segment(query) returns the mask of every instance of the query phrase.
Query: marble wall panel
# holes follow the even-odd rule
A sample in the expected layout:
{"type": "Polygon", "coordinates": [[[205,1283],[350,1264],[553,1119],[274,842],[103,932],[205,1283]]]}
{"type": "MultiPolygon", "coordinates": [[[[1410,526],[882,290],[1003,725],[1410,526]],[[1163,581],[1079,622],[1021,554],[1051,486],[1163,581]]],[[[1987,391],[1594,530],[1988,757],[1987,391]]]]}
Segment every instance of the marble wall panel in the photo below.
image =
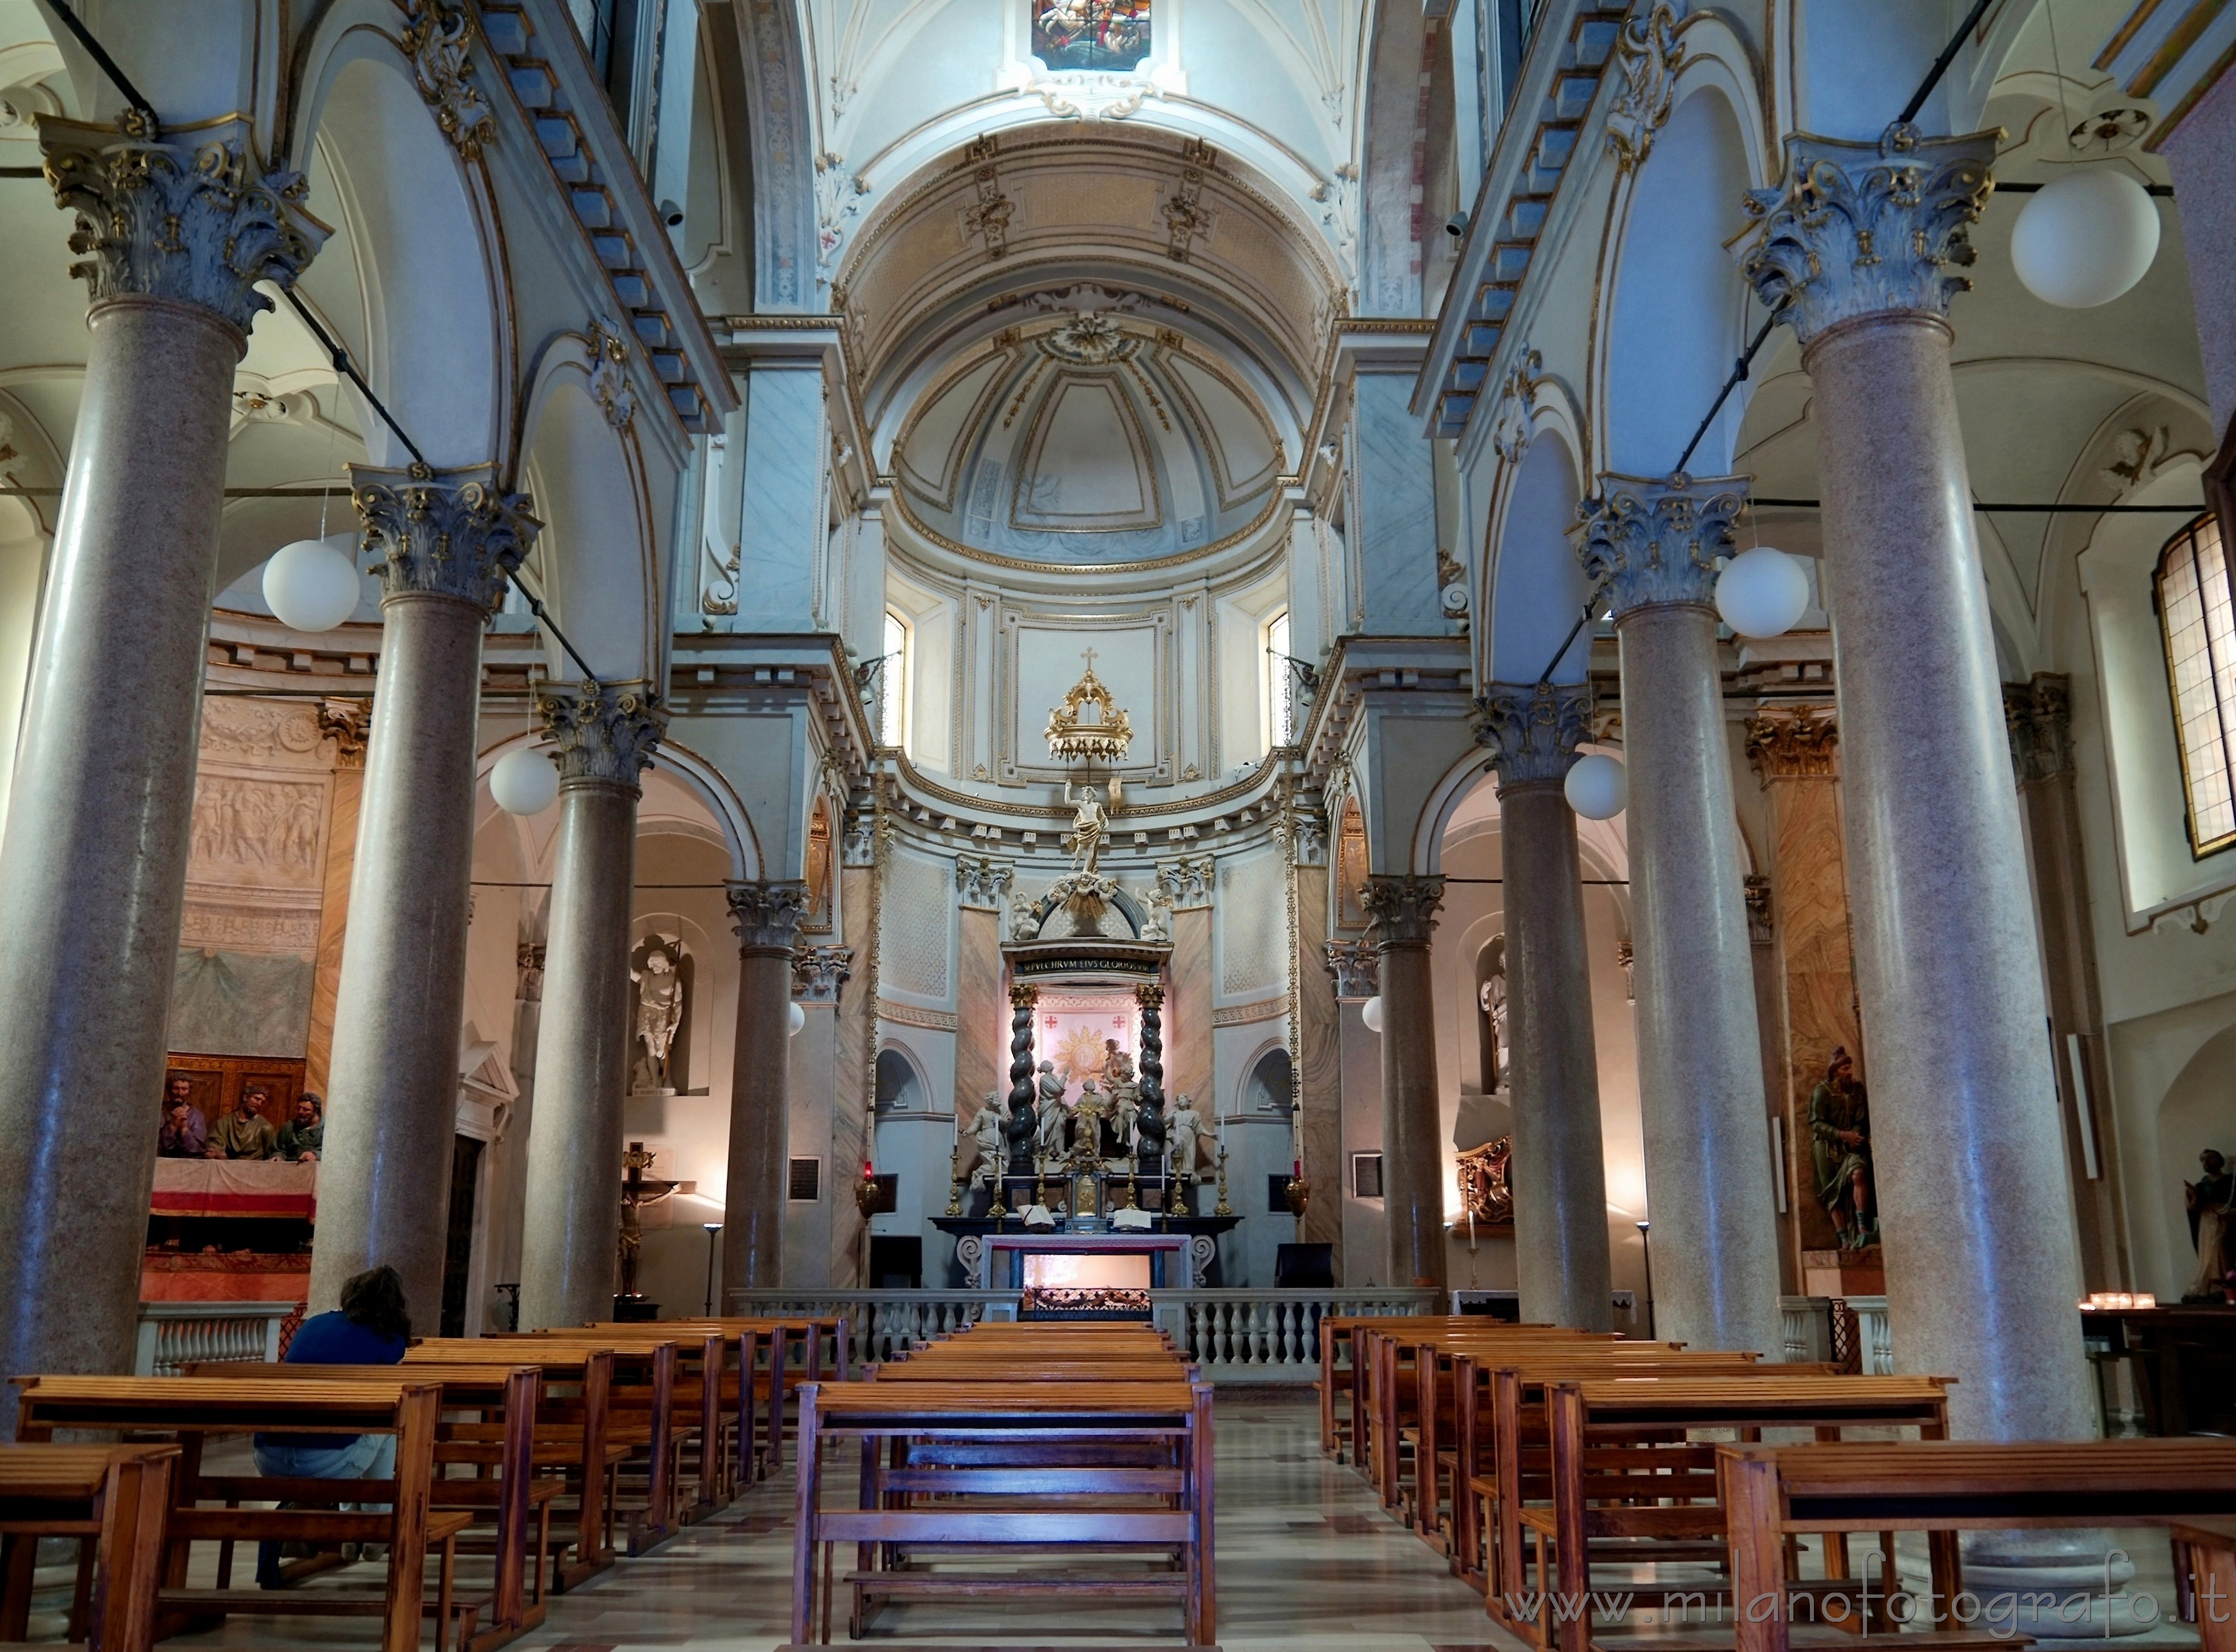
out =
{"type": "Polygon", "coordinates": [[[952,1109],[968,1124],[990,1092],[1003,1095],[1008,1088],[1009,1007],[1004,989],[999,934],[1000,914],[993,910],[968,908],[960,910],[957,983],[958,1026],[955,1043],[952,1109]]]}
{"type": "MultiPolygon", "coordinates": [[[[1186,1092],[1207,1106],[1213,1099],[1213,1008],[1212,984],[1212,909],[1201,908],[1178,911],[1173,915],[1174,949],[1168,967],[1168,985],[1163,1021],[1165,1086],[1167,1099],[1186,1092]]],[[[1222,921],[1227,908],[1220,907],[1222,921]]]]}
{"type": "Polygon", "coordinates": [[[1312,1190],[1300,1234],[1302,1242],[1337,1246],[1337,1282],[1342,1284],[1343,1124],[1338,1008],[1332,981],[1325,967],[1328,869],[1325,866],[1296,867],[1297,953],[1292,965],[1297,973],[1299,1023],[1298,1032],[1305,1171],[1312,1190]]]}
{"type": "MultiPolygon", "coordinates": [[[[852,949],[854,974],[841,988],[836,1014],[831,1132],[832,1163],[858,1173],[867,1142],[871,1053],[871,983],[865,979],[871,940],[878,920],[875,872],[867,867],[844,869],[840,874],[840,944],[852,949]]],[[[835,1199],[831,1208],[833,1285],[859,1283],[863,1219],[852,1196],[835,1199]]]]}

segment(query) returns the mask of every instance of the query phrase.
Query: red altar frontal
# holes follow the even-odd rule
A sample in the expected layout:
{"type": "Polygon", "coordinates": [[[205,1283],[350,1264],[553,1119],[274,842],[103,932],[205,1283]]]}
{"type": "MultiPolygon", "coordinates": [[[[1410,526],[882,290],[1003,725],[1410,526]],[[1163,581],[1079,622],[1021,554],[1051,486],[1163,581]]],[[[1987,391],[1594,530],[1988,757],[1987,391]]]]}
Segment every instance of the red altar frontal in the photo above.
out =
{"type": "Polygon", "coordinates": [[[306,1299],[310,1262],[308,1245],[316,1211],[317,1163],[166,1157],[157,1161],[141,1288],[142,1301],[301,1301],[306,1299]]]}
{"type": "Polygon", "coordinates": [[[1072,1288],[1142,1289],[1167,1288],[1168,1278],[1180,1279],[1187,1267],[1189,1236],[1183,1234],[1115,1233],[990,1235],[983,1239],[991,1288],[1072,1288]]]}

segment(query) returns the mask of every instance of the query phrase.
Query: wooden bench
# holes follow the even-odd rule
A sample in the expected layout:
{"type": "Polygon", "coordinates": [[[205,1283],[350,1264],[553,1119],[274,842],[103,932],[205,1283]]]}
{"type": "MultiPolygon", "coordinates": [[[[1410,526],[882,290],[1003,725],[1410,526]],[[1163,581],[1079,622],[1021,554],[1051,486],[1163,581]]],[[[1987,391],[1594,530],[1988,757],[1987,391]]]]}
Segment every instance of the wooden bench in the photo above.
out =
{"type": "Polygon", "coordinates": [[[67,1634],[85,1640],[89,1652],[143,1652],[153,1644],[166,1515],[180,1451],[176,1446],[108,1446],[39,1443],[0,1446],[0,1640],[20,1642],[26,1638],[37,1539],[49,1537],[81,1538],[82,1562],[67,1634]]]}
{"type": "Polygon", "coordinates": [[[969,1597],[1171,1599],[1181,1608],[1188,1644],[1210,1645],[1215,1626],[1211,1401],[1208,1386],[1180,1381],[1005,1384],[983,1377],[965,1383],[878,1382],[802,1387],[792,1642],[806,1644],[814,1626],[818,1563],[823,1570],[821,1640],[829,1642],[831,1545],[858,1544],[858,1567],[841,1580],[854,1592],[853,1627],[858,1635],[879,1601],[969,1597]],[[1181,1564],[1172,1576],[944,1574],[899,1569],[909,1546],[957,1544],[978,1550],[1176,1551],[1181,1564]],[[820,1471],[834,1439],[862,1441],[862,1481],[858,1507],[829,1511],[819,1506],[820,1471]],[[910,1446],[889,1466],[881,1446],[905,1441],[910,1446]],[[957,1499],[999,1498],[995,1508],[957,1499]]]}
{"type": "MultiPolygon", "coordinates": [[[[381,1381],[19,1376],[18,1438],[43,1441],[59,1428],[171,1434],[181,1449],[165,1522],[165,1549],[156,1632],[159,1638],[220,1620],[227,1614],[372,1616],[383,1618],[382,1652],[418,1652],[429,1547],[440,1551],[435,1616],[437,1652],[447,1647],[454,1604],[455,1539],[471,1520],[467,1512],[431,1511],[430,1491],[440,1387],[402,1374],[381,1381]],[[185,1588],[190,1547],[194,1541],[252,1542],[299,1540],[332,1548],[350,1543],[387,1544],[387,1586],[383,1595],[229,1590],[185,1588]],[[200,1466],[209,1436],[243,1433],[364,1434],[378,1432],[398,1436],[393,1480],[350,1480],[203,1475],[200,1466]],[[387,1503],[387,1512],[351,1511],[315,1504],[387,1503]],[[247,1509],[239,1504],[273,1498],[312,1508],[247,1509]],[[207,1500],[223,1500],[227,1507],[202,1509],[207,1500]]],[[[471,1634],[474,1608],[461,1613],[461,1634],[471,1634]]]]}
{"type": "Polygon", "coordinates": [[[2198,1624],[2202,1652],[2236,1652],[2236,1519],[2193,1519],[2176,1522],[2170,1530],[2178,1561],[2177,1581],[2184,1585],[2192,1609],[2184,1615],[2198,1624]]]}
{"type": "MultiPolygon", "coordinates": [[[[609,1568],[613,1564],[608,1486],[609,1478],[631,1452],[628,1443],[608,1439],[614,1361],[610,1351],[554,1345],[523,1347],[520,1342],[495,1339],[437,1339],[413,1345],[398,1370],[408,1374],[421,1366],[474,1366],[507,1369],[533,1365],[542,1381],[532,1450],[534,1469],[558,1472],[574,1491],[575,1522],[571,1561],[564,1547],[554,1557],[551,1588],[563,1593],[609,1568]]],[[[459,1427],[453,1439],[500,1442],[503,1432],[485,1424],[459,1427]]]]}
{"type": "MultiPolygon", "coordinates": [[[[1735,1431],[1742,1440],[1759,1439],[1762,1428],[1813,1429],[1820,1439],[1836,1439],[1843,1428],[1917,1428],[1926,1439],[1944,1439],[1947,1426],[1946,1379],[1777,1374],[1773,1367],[1733,1378],[1686,1374],[1553,1381],[1547,1387],[1549,1439],[1549,1504],[1520,1510],[1517,1520],[1536,1551],[1534,1580],[1524,1571],[1488,1601],[1495,1619],[1541,1647],[1552,1645],[1543,1608],[1549,1595],[1571,1604],[1554,1615],[1561,1652],[1588,1652],[1593,1626],[1592,1564],[1596,1561],[1633,1566],[1723,1557],[1727,1518],[1719,1499],[1717,1446],[1691,1438],[1703,1431],[1735,1431]],[[1533,1621],[1520,1616],[1512,1603],[1526,1593],[1536,1595],[1540,1609],[1533,1621]]],[[[1891,1622],[1864,1622],[1843,1537],[1827,1549],[1827,1578],[1812,1591],[1789,1579],[1789,1591],[1818,1594],[1812,1616],[1848,1629],[1893,1629],[1891,1622]],[[1829,1616],[1835,1600],[1844,1603],[1840,1618],[1829,1616]]],[[[1732,1596],[1718,1583],[1634,1583],[1627,1591],[1634,1604],[1665,1608],[1673,1598],[1727,1609],[1732,1596]]]]}
{"type": "MultiPolygon", "coordinates": [[[[543,1623],[547,1614],[546,1579],[549,1565],[551,1510],[565,1485],[562,1476],[536,1473],[536,1406],[542,1376],[535,1366],[413,1365],[413,1380],[437,1382],[443,1392],[429,1496],[431,1509],[464,1511],[494,1526],[486,1550],[493,1557],[493,1583],[483,1628],[465,1641],[466,1652],[490,1652],[543,1623]],[[455,1465],[472,1471],[466,1478],[446,1472],[455,1465]]],[[[346,1381],[393,1380],[398,1367],[226,1361],[190,1363],[181,1374],[215,1380],[269,1379],[346,1381]]],[[[480,1552],[462,1536],[459,1552],[480,1552]]]]}
{"type": "Polygon", "coordinates": [[[1924,1442],[1720,1446],[1717,1453],[1722,1504],[1728,1517],[1737,1652],[1786,1652],[1792,1642],[1784,1589],[1788,1577],[1789,1537],[1809,1533],[1925,1531],[1933,1570],[1928,1608],[1937,1625],[1963,1619],[1959,1531],[2154,1525],[2196,1531],[2200,1519],[2236,1516],[2236,1440],[2185,1438],[2037,1443],[1924,1442]]]}

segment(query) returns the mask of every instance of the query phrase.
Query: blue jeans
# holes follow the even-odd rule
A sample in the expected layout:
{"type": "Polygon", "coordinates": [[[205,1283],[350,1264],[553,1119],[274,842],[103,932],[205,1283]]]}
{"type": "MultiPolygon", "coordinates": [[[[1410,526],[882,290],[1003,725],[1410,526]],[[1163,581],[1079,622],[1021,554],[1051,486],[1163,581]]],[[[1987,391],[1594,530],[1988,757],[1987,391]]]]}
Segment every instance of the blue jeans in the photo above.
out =
{"type": "MultiPolygon", "coordinates": [[[[393,1478],[398,1437],[391,1434],[366,1434],[339,1448],[286,1444],[256,1444],[253,1450],[259,1473],[273,1478],[389,1480],[393,1478]]],[[[258,1581],[260,1587],[279,1587],[280,1545],[273,1540],[259,1545],[258,1581]]],[[[391,1505],[384,1504],[343,1504],[345,1511],[386,1512],[391,1505]]]]}

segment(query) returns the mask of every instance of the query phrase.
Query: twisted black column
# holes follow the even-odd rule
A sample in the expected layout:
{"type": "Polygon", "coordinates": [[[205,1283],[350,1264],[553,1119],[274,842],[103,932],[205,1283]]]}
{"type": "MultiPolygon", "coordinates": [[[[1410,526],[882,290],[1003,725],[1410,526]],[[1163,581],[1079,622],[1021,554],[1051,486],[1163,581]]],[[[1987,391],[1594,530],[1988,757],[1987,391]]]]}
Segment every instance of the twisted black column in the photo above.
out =
{"type": "Polygon", "coordinates": [[[1015,985],[1009,991],[1013,1009],[1009,1074],[1011,1085],[1008,1098],[1009,1115],[1004,1131],[1009,1145],[1009,1175],[1031,1176],[1034,1168],[1032,1150],[1036,1125],[1036,1092],[1032,1056],[1034,1013],[1037,1000],[1037,988],[1029,985],[1015,985]]]}
{"type": "Polygon", "coordinates": [[[1134,989],[1141,1012],[1140,1054],[1138,1067],[1140,1108],[1136,1121],[1140,1138],[1139,1164],[1161,1172],[1166,1148],[1165,1099],[1162,1085],[1161,1011],[1164,995],[1162,986],[1144,983],[1134,989]]]}

